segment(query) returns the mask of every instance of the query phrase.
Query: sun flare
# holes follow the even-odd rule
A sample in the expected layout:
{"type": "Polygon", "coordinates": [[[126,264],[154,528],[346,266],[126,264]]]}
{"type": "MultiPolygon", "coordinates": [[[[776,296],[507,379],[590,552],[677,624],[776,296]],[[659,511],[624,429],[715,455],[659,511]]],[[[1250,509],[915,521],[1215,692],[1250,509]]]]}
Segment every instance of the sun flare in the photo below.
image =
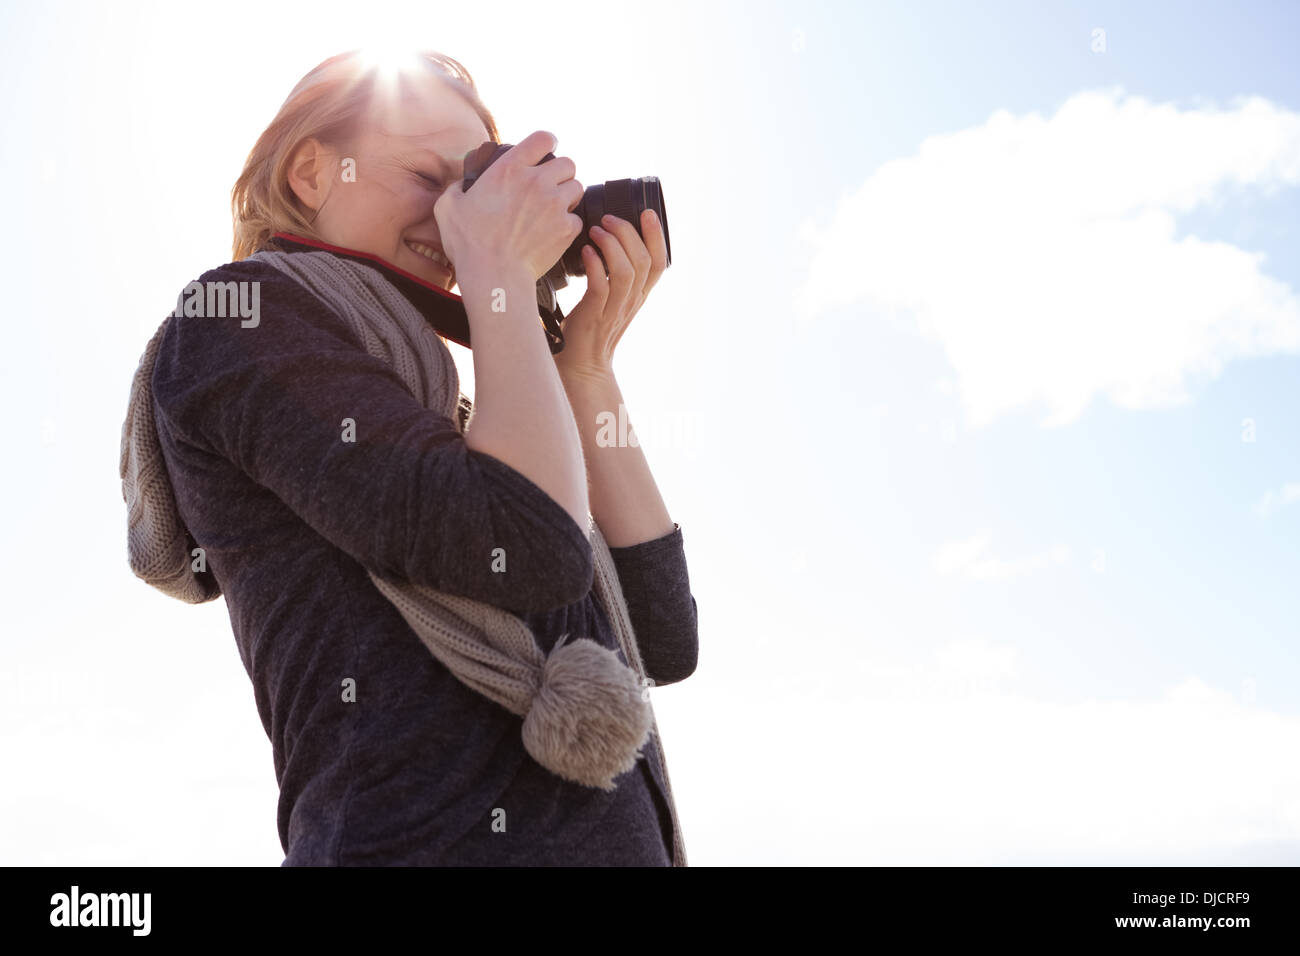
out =
{"type": "Polygon", "coordinates": [[[394,76],[415,66],[417,62],[417,51],[412,48],[393,43],[376,42],[367,44],[359,49],[358,56],[361,62],[368,68],[374,68],[386,76],[394,76]]]}

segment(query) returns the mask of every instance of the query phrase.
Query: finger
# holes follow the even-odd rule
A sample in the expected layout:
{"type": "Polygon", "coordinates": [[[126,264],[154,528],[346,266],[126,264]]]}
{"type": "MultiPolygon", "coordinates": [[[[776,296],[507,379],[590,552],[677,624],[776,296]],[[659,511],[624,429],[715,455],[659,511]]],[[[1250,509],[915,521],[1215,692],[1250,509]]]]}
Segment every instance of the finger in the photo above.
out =
{"type": "Polygon", "coordinates": [[[616,234],[634,269],[632,289],[639,297],[642,293],[646,280],[652,265],[650,254],[633,224],[622,218],[607,214],[602,220],[602,225],[616,234]]]}
{"type": "MultiPolygon", "coordinates": [[[[566,197],[567,203],[566,208],[571,212],[575,209],[582,200],[585,193],[585,188],[579,180],[571,179],[561,185],[561,195],[566,197]]],[[[578,230],[581,231],[581,225],[578,230]]]]}
{"type": "Polygon", "coordinates": [[[590,232],[593,240],[599,247],[605,261],[605,266],[609,279],[609,296],[620,304],[630,297],[635,270],[617,235],[598,226],[592,226],[590,232]]]}
{"type": "Polygon", "coordinates": [[[587,279],[587,292],[602,307],[607,300],[609,292],[609,282],[599,255],[595,252],[595,247],[590,244],[584,244],[582,248],[582,258],[587,279]]]}
{"type": "Polygon", "coordinates": [[[636,270],[622,242],[616,234],[599,226],[593,226],[591,233],[594,241],[598,244],[605,259],[607,271],[610,278],[610,294],[617,302],[622,303],[631,299],[634,291],[633,287],[636,277],[636,270]]]}
{"type": "Polygon", "coordinates": [[[536,166],[548,153],[553,152],[558,144],[556,137],[548,131],[539,130],[531,134],[503,154],[493,165],[502,164],[525,166],[536,166]]]}
{"type": "Polygon", "coordinates": [[[538,165],[539,174],[546,182],[558,185],[576,182],[576,165],[572,159],[562,156],[538,165]]]}

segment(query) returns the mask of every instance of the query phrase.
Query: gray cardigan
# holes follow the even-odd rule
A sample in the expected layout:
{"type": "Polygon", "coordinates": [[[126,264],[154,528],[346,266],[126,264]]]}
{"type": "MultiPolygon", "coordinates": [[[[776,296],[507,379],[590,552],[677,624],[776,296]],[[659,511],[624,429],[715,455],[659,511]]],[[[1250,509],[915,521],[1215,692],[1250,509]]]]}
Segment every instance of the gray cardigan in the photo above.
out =
{"type": "MultiPolygon", "coordinates": [[[[672,824],[650,738],[637,764],[611,793],[574,784],[545,771],[523,749],[517,716],[463,685],[433,657],[369,579],[364,567],[392,569],[423,561],[437,589],[492,603],[527,620],[545,651],[565,632],[592,638],[625,659],[603,610],[591,591],[592,568],[560,557],[584,553],[584,534],[561,506],[523,475],[492,456],[468,450],[455,422],[428,411],[311,291],[264,264],[244,260],[206,272],[199,281],[260,281],[261,327],[252,353],[235,320],[190,318],[172,322],[161,343],[152,383],[160,442],[181,515],[222,588],[236,640],[272,750],[279,791],[278,830],[287,865],[671,865],[672,824]],[[337,441],[343,418],[369,422],[369,436],[343,466],[323,472],[313,467],[337,441]],[[546,575],[493,574],[487,562],[464,559],[503,546],[513,568],[550,567],[546,575]],[[343,701],[346,678],[355,680],[355,702],[343,701]]],[[[694,671],[697,652],[696,604],[690,590],[680,526],[661,539],[611,550],[647,672],[657,686],[681,681],[694,671]]]]}

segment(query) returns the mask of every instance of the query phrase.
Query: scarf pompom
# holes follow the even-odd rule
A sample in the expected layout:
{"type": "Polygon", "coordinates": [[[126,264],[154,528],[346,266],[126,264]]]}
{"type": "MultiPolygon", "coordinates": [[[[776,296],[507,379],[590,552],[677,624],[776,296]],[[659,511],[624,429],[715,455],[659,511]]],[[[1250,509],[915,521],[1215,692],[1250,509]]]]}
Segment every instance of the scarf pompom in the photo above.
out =
{"type": "Polygon", "coordinates": [[[560,638],[542,666],[540,686],[524,719],[522,735],[526,750],[538,763],[567,780],[609,791],[616,789],[613,779],[634,767],[651,728],[652,714],[634,674],[612,651],[585,637],[566,644],[567,633],[560,638]]]}

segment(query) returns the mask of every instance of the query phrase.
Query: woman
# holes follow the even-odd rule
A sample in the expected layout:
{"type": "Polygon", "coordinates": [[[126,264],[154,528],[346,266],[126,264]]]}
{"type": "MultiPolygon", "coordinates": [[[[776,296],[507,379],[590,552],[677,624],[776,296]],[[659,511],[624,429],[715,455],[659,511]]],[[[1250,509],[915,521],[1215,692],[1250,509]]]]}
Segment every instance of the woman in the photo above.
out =
{"type": "Polygon", "coordinates": [[[584,636],[629,662],[613,636],[609,610],[593,597],[592,518],[605,534],[647,677],[657,685],[683,680],[696,668],[696,618],[679,527],[670,518],[639,448],[597,445],[597,415],[622,403],[611,365],[614,346],[667,264],[663,232],[649,213],[638,230],[620,219],[590,233],[605,262],[587,245],[588,291],[564,321],[565,349],[552,356],[539,322],[534,285],[582,230],[574,209],[584,192],[569,158],[538,163],[556,145],[553,135],[535,132],[498,160],[468,192],[460,187],[465,152],[500,136],[468,73],[454,59],[429,52],[395,84],[353,52],[326,60],[299,83],[255,146],[234,189],[235,259],[198,280],[253,284],[260,316],[253,322],[186,316],[160,330],[151,382],[157,435],[180,517],[216,593],[222,593],[272,749],[280,792],[278,826],[287,865],[686,865],[667,773],[655,734],[612,789],[581,785],[547,770],[524,749],[520,717],[467,685],[425,647],[370,575],[379,572],[517,614],[547,653],[566,635],[584,636]],[[367,256],[380,276],[413,275],[442,294],[457,285],[472,332],[476,396],[472,408],[452,380],[452,415],[432,413],[312,286],[249,256],[267,250],[301,258],[325,248],[367,256]]]}

